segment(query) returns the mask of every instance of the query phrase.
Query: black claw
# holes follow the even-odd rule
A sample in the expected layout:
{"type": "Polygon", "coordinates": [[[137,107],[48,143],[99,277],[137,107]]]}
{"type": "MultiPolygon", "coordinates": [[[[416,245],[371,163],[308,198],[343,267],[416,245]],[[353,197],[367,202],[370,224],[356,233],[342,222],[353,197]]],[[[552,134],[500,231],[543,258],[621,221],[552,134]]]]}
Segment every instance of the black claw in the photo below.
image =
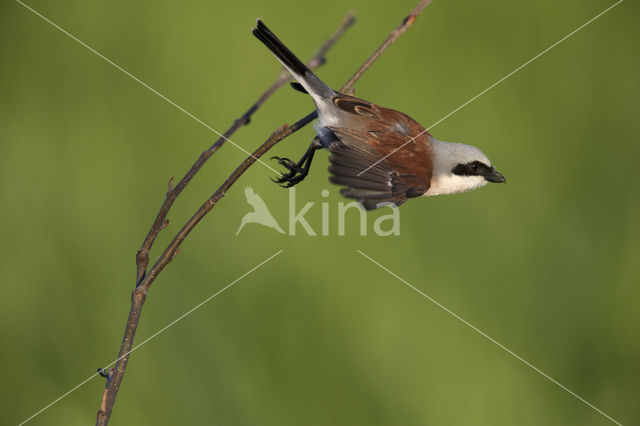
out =
{"type": "Polygon", "coordinates": [[[282,183],[287,181],[293,177],[292,174],[288,173],[289,174],[282,174],[280,177],[276,179],[272,178],[271,180],[275,183],[281,184],[282,183]]]}
{"type": "Polygon", "coordinates": [[[284,188],[289,188],[299,183],[307,177],[315,149],[321,148],[320,144],[316,143],[316,137],[314,140],[304,156],[297,163],[287,158],[283,158],[275,156],[271,158],[277,160],[279,164],[286,168],[289,172],[282,173],[279,178],[272,178],[271,180],[284,188]]]}
{"type": "Polygon", "coordinates": [[[302,173],[302,168],[297,165],[296,163],[291,160],[287,158],[278,158],[278,163],[283,166],[287,169],[292,172],[302,173]]]}
{"type": "Polygon", "coordinates": [[[281,187],[288,188],[302,181],[307,175],[307,173],[296,174],[293,172],[290,173],[282,174],[280,178],[276,179],[272,179],[275,183],[279,184],[281,187]]]}
{"type": "Polygon", "coordinates": [[[305,172],[304,174],[300,174],[296,176],[287,177],[287,179],[283,179],[281,178],[280,186],[284,188],[289,188],[299,183],[306,178],[307,174],[305,172]]]}

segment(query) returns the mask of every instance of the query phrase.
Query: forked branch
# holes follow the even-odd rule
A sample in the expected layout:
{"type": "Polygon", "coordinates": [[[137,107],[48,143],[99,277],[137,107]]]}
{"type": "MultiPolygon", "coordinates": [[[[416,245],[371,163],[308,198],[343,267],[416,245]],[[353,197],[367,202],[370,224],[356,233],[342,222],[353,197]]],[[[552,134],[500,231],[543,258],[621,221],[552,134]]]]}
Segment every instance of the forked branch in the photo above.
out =
{"type": "MultiPolygon", "coordinates": [[[[240,118],[236,119],[232,125],[210,148],[203,152],[182,179],[175,186],[172,178],[169,182],[168,191],[155,219],[136,256],[136,287],[132,294],[131,306],[118,358],[115,367],[105,371],[99,370],[100,374],[106,377],[106,383],[97,417],[96,425],[107,425],[124,375],[148,289],[161,271],[168,265],[178,252],[180,245],[205,215],[210,212],[242,174],[275,145],[315,119],[318,114],[314,111],[290,126],[283,126],[271,135],[264,143],[242,162],[217,190],[206,200],[175,236],[149,270],[149,253],[160,231],[166,227],[168,213],[176,199],[206,162],[225,142],[239,128],[249,123],[251,117],[256,111],[273,93],[291,79],[284,69],[278,78],[240,118]]],[[[382,53],[403,33],[411,26],[420,12],[432,1],[422,0],[374,53],[365,62],[343,87],[340,91],[345,92],[352,90],[355,83],[382,53]]],[[[316,55],[309,61],[308,66],[313,69],[325,62],[325,54],[354,22],[354,16],[348,14],[335,34],[325,42],[316,55]]]]}
{"type": "MultiPolygon", "coordinates": [[[[173,177],[169,182],[168,189],[165,199],[158,212],[155,219],[138,252],[136,258],[137,271],[136,284],[139,284],[146,272],[149,262],[149,252],[158,234],[167,224],[167,215],[173,204],[182,191],[206,162],[240,127],[249,124],[252,116],[269,97],[285,84],[291,80],[289,73],[283,68],[278,78],[241,117],[237,118],[232,125],[213,145],[203,152],[181,180],[174,186],[173,177]]],[[[326,41],[308,63],[309,68],[314,69],[326,62],[325,55],[355,21],[354,16],[349,12],[334,35],[326,41]]]]}
{"type": "MultiPolygon", "coordinates": [[[[176,255],[182,242],[199,221],[214,207],[217,201],[240,175],[257,160],[259,156],[252,155],[228,178],[220,189],[201,206],[196,213],[181,229],[150,270],[147,270],[149,263],[149,253],[158,235],[168,224],[167,216],[176,199],[210,157],[219,150],[226,141],[241,127],[249,123],[252,116],[268,98],[292,78],[284,69],[276,80],[242,116],[235,120],[231,126],[216,142],[203,152],[179,182],[174,185],[174,179],[170,178],[166,196],[136,256],[136,286],[132,294],[131,306],[119,354],[114,367],[107,370],[98,369],[98,373],[106,378],[106,383],[97,415],[96,425],[107,425],[109,421],[118,391],[124,375],[148,289],[157,276],[176,255]]],[[[348,14],[334,35],[325,42],[307,65],[312,69],[326,63],[325,55],[355,21],[353,14],[348,14]]],[[[259,148],[256,152],[261,156],[264,152],[259,148]]]]}

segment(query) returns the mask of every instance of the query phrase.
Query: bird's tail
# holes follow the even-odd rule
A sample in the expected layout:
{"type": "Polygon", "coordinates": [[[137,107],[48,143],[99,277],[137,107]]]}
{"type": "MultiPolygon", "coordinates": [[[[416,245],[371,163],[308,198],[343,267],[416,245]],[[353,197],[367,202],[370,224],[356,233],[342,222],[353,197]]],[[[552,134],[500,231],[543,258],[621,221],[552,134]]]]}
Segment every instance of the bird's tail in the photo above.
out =
{"type": "Polygon", "coordinates": [[[313,98],[327,99],[335,92],[326,85],[301,61],[282,43],[260,19],[258,18],[256,28],[251,29],[254,36],[264,43],[291,74],[306,90],[313,98]]]}

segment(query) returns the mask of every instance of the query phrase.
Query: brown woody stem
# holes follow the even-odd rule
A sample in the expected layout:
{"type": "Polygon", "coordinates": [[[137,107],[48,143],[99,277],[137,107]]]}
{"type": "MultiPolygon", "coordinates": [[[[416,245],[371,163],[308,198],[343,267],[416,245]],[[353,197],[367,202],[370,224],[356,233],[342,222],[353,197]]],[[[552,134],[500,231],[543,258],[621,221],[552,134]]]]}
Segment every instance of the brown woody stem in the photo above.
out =
{"type": "Polygon", "coordinates": [[[421,0],[406,18],[402,22],[399,26],[395,28],[387,38],[375,52],[368,58],[342,88],[341,92],[346,93],[352,90],[355,83],[382,54],[385,50],[403,34],[415,21],[418,16],[426,6],[430,4],[432,0],[421,0]]]}
{"type": "MultiPolygon", "coordinates": [[[[150,269],[148,269],[150,251],[159,232],[166,227],[168,212],[179,195],[205,163],[224,143],[239,128],[249,123],[251,117],[255,112],[273,93],[290,80],[289,75],[283,70],[278,78],[240,118],[236,119],[232,125],[210,148],[203,152],[186,174],[174,187],[174,178],[170,179],[166,195],[153,223],[136,256],[137,271],[136,276],[136,287],[132,294],[131,306],[119,355],[114,368],[109,370],[106,376],[107,380],[97,415],[97,425],[103,426],[108,424],[118,391],[124,375],[148,289],[159,274],[173,259],[180,249],[180,245],[205,215],[210,212],[236,181],[241,177],[243,173],[276,144],[311,122],[318,116],[315,110],[290,126],[283,126],[271,135],[266,141],[241,163],[225,181],[200,207],[178,232],[150,269]]],[[[403,33],[410,27],[419,13],[429,4],[432,0],[421,0],[404,21],[396,28],[379,48],[366,61],[343,87],[341,92],[351,91],[355,83],[382,53],[403,33]]],[[[354,22],[353,14],[348,14],[337,31],[321,48],[308,64],[311,69],[325,63],[325,54],[354,22]]]]}
{"type": "MultiPolygon", "coordinates": [[[[209,148],[203,152],[181,180],[174,186],[174,177],[169,180],[166,196],[136,256],[136,286],[131,296],[131,305],[123,339],[115,367],[106,374],[107,379],[95,425],[107,425],[109,421],[116,397],[125,372],[148,289],[157,276],[176,255],[182,242],[204,215],[210,211],[238,177],[263,154],[280,140],[312,121],[315,116],[307,120],[299,120],[299,127],[292,126],[286,131],[280,133],[281,139],[275,134],[238,167],[213,196],[209,198],[182,228],[149,271],[147,271],[150,251],[160,231],[166,227],[168,212],[179,195],[211,156],[220,149],[226,140],[239,128],[249,123],[251,117],[273,93],[290,80],[289,74],[283,70],[277,79],[240,118],[236,119],[230,128],[209,148]]],[[[312,69],[325,63],[325,55],[328,51],[354,22],[355,18],[352,14],[348,14],[335,34],[324,43],[307,65],[312,69]]]]}

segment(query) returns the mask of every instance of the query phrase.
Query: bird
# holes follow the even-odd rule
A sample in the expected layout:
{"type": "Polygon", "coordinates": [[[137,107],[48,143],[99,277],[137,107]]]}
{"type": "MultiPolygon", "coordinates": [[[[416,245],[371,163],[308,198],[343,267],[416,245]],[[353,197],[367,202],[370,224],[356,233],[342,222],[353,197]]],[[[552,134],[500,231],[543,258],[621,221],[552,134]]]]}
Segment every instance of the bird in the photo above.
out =
{"type": "Polygon", "coordinates": [[[461,193],[485,186],[488,182],[505,183],[505,177],[495,169],[486,155],[474,146],[437,140],[420,124],[404,113],[380,106],[360,98],[333,90],[318,78],[303,62],[298,59],[259,18],[252,32],[277,58],[297,82],[291,84],[294,88],[310,95],[315,105],[318,117],[314,125],[317,136],[299,162],[294,162],[287,158],[273,157],[289,171],[275,181],[285,187],[290,187],[300,182],[308,175],[314,153],[317,149],[328,148],[330,182],[344,187],[340,191],[343,196],[357,200],[365,209],[370,210],[389,205],[399,206],[409,199],[425,196],[461,193]]]}
{"type": "Polygon", "coordinates": [[[245,196],[248,203],[253,207],[254,211],[248,213],[243,216],[241,223],[236,233],[236,237],[247,223],[257,223],[268,227],[274,229],[283,235],[285,233],[271,214],[263,199],[249,186],[245,188],[245,196]]]}

